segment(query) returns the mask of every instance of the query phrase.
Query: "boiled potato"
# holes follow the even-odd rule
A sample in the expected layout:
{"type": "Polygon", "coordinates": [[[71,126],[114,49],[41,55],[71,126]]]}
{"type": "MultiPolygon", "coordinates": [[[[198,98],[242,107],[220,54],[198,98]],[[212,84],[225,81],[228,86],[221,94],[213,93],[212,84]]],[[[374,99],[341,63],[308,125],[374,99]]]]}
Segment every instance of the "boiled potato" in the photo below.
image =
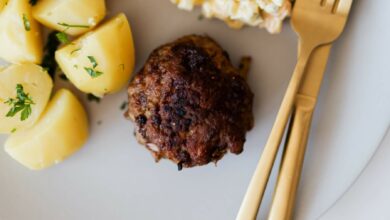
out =
{"type": "Polygon", "coordinates": [[[5,5],[6,5],[8,0],[0,0],[0,10],[2,10],[5,5]]]}
{"type": "Polygon", "coordinates": [[[46,26],[59,31],[64,31],[70,35],[79,35],[88,31],[98,24],[105,16],[106,11],[105,4],[105,0],[39,0],[37,4],[33,8],[33,17],[46,26]],[[67,28],[66,24],[73,26],[74,27],[67,28]]]}
{"type": "Polygon", "coordinates": [[[47,72],[43,70],[43,68],[37,65],[29,63],[30,64],[15,64],[6,68],[0,72],[0,133],[7,133],[16,132],[32,126],[38,119],[48,103],[53,85],[53,83],[47,72]],[[31,109],[31,113],[25,121],[21,119],[23,111],[20,111],[12,117],[8,117],[6,116],[13,106],[11,103],[4,103],[11,99],[17,100],[17,85],[20,84],[23,88],[24,93],[28,94],[34,104],[30,105],[31,109]]]}
{"type": "Polygon", "coordinates": [[[36,124],[30,129],[12,134],[5,142],[5,149],[8,154],[23,165],[31,169],[36,170],[45,168],[62,161],[80,148],[86,142],[88,135],[88,124],[86,112],[83,107],[74,95],[69,90],[61,89],[55,95],[48,105],[42,116],[36,124]]]}
{"type": "Polygon", "coordinates": [[[79,89],[84,92],[93,94],[100,97],[108,93],[113,93],[121,89],[128,82],[134,67],[134,48],[132,35],[130,27],[125,14],[119,14],[95,30],[83,36],[75,41],[56,51],[56,59],[59,65],[69,80],[79,89]]]}
{"type": "Polygon", "coordinates": [[[9,0],[0,10],[0,57],[9,62],[14,63],[25,63],[23,62],[41,63],[43,51],[41,31],[40,27],[36,20],[33,17],[31,11],[31,6],[27,0],[9,0]]]}

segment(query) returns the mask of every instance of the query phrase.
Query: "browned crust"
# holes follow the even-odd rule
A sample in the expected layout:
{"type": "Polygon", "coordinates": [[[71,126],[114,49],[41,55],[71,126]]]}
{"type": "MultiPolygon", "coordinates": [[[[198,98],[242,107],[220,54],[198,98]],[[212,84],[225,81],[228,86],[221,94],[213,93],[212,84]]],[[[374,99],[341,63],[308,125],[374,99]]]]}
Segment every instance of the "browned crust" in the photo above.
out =
{"type": "Polygon", "coordinates": [[[148,145],[157,161],[161,158],[169,159],[183,167],[192,167],[218,161],[228,151],[237,154],[242,153],[246,132],[253,127],[253,118],[252,109],[253,95],[249,87],[237,69],[233,67],[226,52],[210,37],[191,35],[179,39],[172,43],[161,46],[152,52],[145,65],[138,73],[130,84],[128,90],[129,100],[128,117],[134,121],[137,127],[136,134],[137,138],[141,144],[148,145]]]}

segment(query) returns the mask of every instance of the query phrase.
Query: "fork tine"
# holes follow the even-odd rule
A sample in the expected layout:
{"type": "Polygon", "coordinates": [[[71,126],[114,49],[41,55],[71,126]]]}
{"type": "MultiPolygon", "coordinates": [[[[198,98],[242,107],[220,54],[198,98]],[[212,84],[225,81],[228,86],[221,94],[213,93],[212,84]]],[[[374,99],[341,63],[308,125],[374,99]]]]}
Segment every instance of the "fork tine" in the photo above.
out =
{"type": "Polygon", "coordinates": [[[335,1],[332,8],[332,13],[336,13],[340,0],[335,0],[335,1]]]}
{"type": "Polygon", "coordinates": [[[332,11],[334,7],[336,1],[337,3],[337,0],[325,0],[324,5],[323,3],[323,7],[325,7],[326,11],[332,11]]]}
{"type": "Polygon", "coordinates": [[[344,16],[348,15],[352,5],[353,1],[354,0],[339,0],[338,6],[337,6],[336,10],[335,10],[337,14],[346,15],[344,16]]]}

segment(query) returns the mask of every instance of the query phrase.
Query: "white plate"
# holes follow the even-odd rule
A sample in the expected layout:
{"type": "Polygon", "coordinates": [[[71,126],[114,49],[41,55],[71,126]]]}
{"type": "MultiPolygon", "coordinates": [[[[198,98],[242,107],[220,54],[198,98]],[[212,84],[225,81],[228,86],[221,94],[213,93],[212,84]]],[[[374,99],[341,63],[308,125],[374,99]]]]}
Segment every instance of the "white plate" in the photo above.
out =
{"type": "MultiPolygon", "coordinates": [[[[230,54],[235,63],[241,55],[251,55],[254,61],[249,81],[256,96],[254,109],[256,121],[255,128],[249,133],[244,152],[238,156],[228,155],[215,167],[211,165],[178,172],[176,166],[166,160],[156,165],[147,151],[137,144],[132,134],[133,126],[123,118],[119,107],[126,98],[124,89],[120,94],[109,96],[99,104],[85,102],[91,118],[91,137],[87,145],[78,153],[60,165],[40,172],[31,172],[18,164],[1,150],[0,155],[0,219],[13,220],[28,219],[32,220],[107,219],[175,219],[234,219],[251,176],[269,132],[296,60],[296,37],[287,23],[282,34],[273,36],[262,30],[247,28],[240,31],[231,30],[220,21],[201,21],[197,19],[199,12],[189,13],[177,10],[168,0],[109,1],[111,15],[122,10],[127,14],[132,25],[137,49],[137,70],[141,67],[151,50],[164,43],[189,33],[207,34],[215,38],[230,54]],[[102,121],[101,126],[96,123],[102,121]]],[[[297,219],[315,219],[325,211],[350,185],[361,171],[375,150],[390,121],[390,89],[388,85],[390,65],[388,51],[389,32],[387,22],[390,18],[382,9],[390,7],[390,1],[356,1],[351,20],[345,33],[334,47],[320,101],[315,117],[297,208],[297,219]]],[[[0,144],[5,140],[5,136],[0,136],[0,144]]],[[[266,199],[271,200],[268,192],[266,199]]]]}
{"type": "Polygon", "coordinates": [[[388,160],[390,153],[390,129],[377,151],[370,162],[356,181],[346,192],[344,196],[339,199],[320,219],[325,220],[345,219],[362,220],[374,219],[377,220],[386,220],[390,219],[390,211],[388,205],[390,202],[390,173],[385,171],[390,165],[390,160],[388,160]]]}

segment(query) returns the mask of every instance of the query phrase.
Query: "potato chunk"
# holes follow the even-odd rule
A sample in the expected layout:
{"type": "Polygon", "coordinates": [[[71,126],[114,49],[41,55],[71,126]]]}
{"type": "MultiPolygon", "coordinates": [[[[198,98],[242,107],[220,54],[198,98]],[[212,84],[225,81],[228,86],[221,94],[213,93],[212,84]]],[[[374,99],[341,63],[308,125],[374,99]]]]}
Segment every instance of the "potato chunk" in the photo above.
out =
{"type": "Polygon", "coordinates": [[[98,24],[105,16],[106,13],[105,2],[104,0],[39,0],[37,4],[33,8],[33,17],[46,26],[59,31],[64,31],[66,28],[66,24],[73,26],[66,30],[65,32],[70,35],[79,35],[88,31],[98,24]]]}
{"type": "Polygon", "coordinates": [[[97,96],[102,96],[108,93],[113,93],[124,87],[128,82],[134,67],[134,62],[135,58],[133,40],[130,27],[125,14],[119,14],[95,30],[85,35],[64,47],[56,51],[56,59],[59,65],[66,75],[69,80],[79,89],[84,92],[93,94],[97,96]]]}
{"type": "Polygon", "coordinates": [[[43,51],[41,31],[40,27],[36,20],[33,17],[31,11],[31,6],[27,0],[8,0],[8,2],[4,4],[0,3],[0,58],[12,63],[25,63],[23,62],[41,63],[43,51]]]}
{"type": "Polygon", "coordinates": [[[31,127],[38,119],[48,103],[53,85],[53,83],[48,73],[39,66],[31,63],[27,64],[14,64],[0,71],[0,133],[9,133],[31,127]],[[17,100],[17,85],[22,85],[24,93],[28,94],[34,104],[31,104],[31,113],[25,121],[21,119],[22,110],[13,116],[6,116],[11,109],[15,104],[8,102],[10,99],[17,100]]]}
{"type": "Polygon", "coordinates": [[[8,0],[0,0],[0,12],[2,10],[5,5],[6,5],[8,0]]]}
{"type": "Polygon", "coordinates": [[[57,92],[38,122],[30,129],[12,134],[5,142],[5,149],[8,154],[20,163],[30,169],[37,170],[45,168],[62,161],[80,148],[86,142],[88,135],[88,124],[86,112],[83,107],[74,95],[68,90],[62,89],[57,92]]]}

